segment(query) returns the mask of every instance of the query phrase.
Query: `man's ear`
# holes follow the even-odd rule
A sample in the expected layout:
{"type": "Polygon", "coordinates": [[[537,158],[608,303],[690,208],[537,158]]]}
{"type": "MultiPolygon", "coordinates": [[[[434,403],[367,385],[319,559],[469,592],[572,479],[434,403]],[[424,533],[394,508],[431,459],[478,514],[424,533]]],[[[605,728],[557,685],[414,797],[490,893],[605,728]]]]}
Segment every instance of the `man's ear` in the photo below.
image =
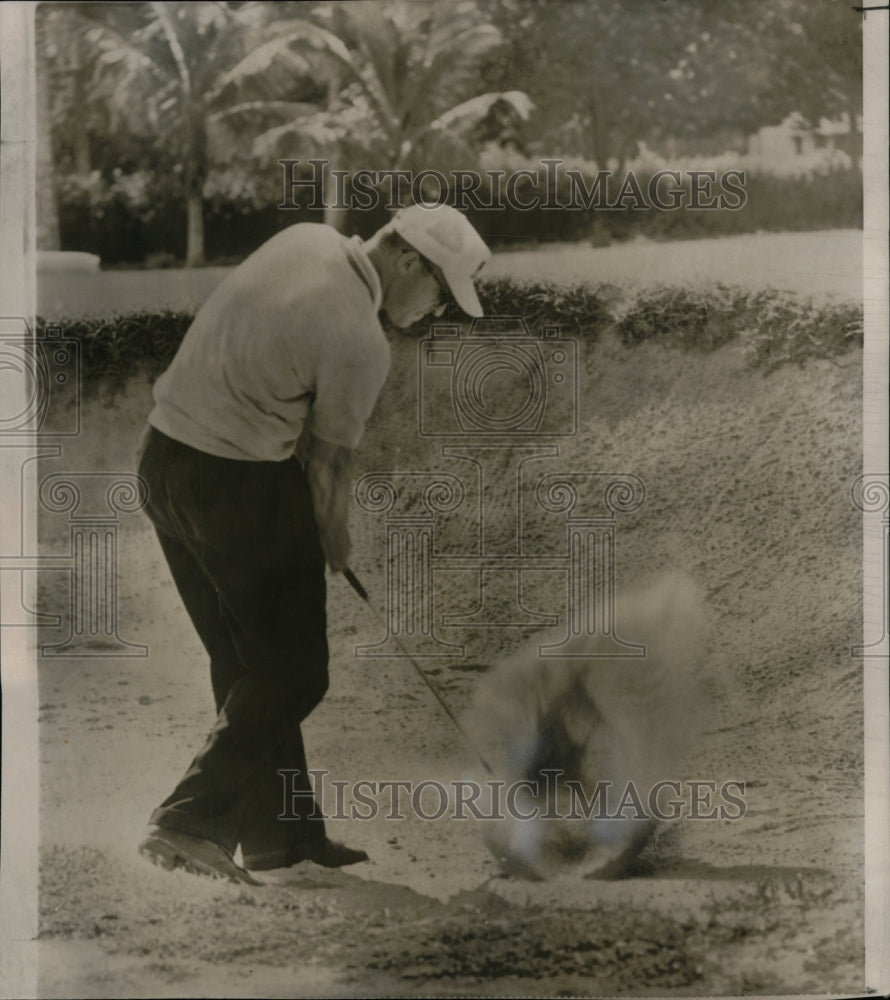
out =
{"type": "Polygon", "coordinates": [[[403,275],[407,274],[415,268],[419,262],[420,256],[418,252],[412,247],[406,247],[399,255],[396,261],[396,269],[398,274],[403,275]]]}

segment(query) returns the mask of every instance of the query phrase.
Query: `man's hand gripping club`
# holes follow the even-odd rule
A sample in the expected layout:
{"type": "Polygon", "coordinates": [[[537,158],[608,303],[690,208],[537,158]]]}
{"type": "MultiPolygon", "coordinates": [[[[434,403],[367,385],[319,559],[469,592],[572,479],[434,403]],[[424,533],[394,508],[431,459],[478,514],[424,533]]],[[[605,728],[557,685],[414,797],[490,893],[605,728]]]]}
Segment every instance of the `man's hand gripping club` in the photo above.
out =
{"type": "Polygon", "coordinates": [[[313,435],[310,439],[306,463],[307,473],[321,542],[327,563],[332,572],[341,572],[347,568],[350,554],[350,543],[348,518],[352,487],[352,450],[323,441],[313,435]]]}

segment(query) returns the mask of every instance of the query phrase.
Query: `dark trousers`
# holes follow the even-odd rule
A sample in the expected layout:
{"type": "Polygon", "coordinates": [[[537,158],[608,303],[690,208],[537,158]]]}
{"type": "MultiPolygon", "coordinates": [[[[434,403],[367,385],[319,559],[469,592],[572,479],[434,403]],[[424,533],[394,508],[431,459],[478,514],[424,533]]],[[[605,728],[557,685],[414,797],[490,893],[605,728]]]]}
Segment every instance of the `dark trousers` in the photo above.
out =
{"type": "Polygon", "coordinates": [[[324,824],[312,794],[299,724],[321,700],[328,686],[325,602],[325,566],[305,471],[295,459],[279,462],[236,461],[212,456],[179,443],[151,428],[139,469],[149,488],[148,511],[183,603],[210,657],[211,681],[218,717],[206,741],[172,794],[153,813],[151,823],[215,841],[233,853],[240,843],[246,866],[261,868],[290,864],[299,846],[324,837],[324,824]],[[287,820],[278,819],[285,810],[284,782],[278,770],[300,771],[299,780],[288,779],[287,820]]]}

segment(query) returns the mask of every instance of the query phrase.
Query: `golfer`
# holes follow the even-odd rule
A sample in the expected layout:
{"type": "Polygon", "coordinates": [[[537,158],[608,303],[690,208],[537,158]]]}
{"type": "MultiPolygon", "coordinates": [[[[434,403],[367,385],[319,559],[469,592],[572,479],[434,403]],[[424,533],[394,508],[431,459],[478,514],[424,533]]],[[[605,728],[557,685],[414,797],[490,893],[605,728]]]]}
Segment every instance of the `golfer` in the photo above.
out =
{"type": "Polygon", "coordinates": [[[350,546],[348,527],[352,457],[389,369],[389,347],[377,313],[382,309],[394,325],[405,329],[429,314],[439,315],[452,298],[468,315],[483,315],[472,279],[491,254],[469,222],[452,207],[412,205],[365,242],[320,224],[296,224],[276,235],[243,262],[214,290],[197,314],[168,370],[158,379],[139,471],[149,489],[148,513],[184,605],[209,656],[211,680],[218,717],[205,742],[170,795],[155,810],[139,852],[162,867],[255,884],[250,872],[286,868],[308,859],[330,868],[367,860],[366,853],[329,839],[309,782],[300,724],[322,699],[328,686],[324,563],[335,573],[347,568],[350,546]],[[283,790],[279,769],[299,772],[294,816],[282,821],[283,790]],[[243,867],[233,859],[240,845],[243,867]]]}

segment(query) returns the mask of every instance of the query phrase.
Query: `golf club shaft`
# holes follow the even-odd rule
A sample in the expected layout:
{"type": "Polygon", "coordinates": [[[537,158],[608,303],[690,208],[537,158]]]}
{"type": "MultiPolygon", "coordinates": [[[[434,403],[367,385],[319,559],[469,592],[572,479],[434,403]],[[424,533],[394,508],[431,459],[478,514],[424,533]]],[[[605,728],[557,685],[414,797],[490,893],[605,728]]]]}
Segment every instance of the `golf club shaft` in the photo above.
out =
{"type": "MultiPolygon", "coordinates": [[[[467,744],[477,757],[484,767],[487,773],[492,774],[493,770],[483,755],[473,742],[453,713],[437,689],[424,672],[395,635],[390,636],[432,693],[448,717],[461,734],[467,744]]],[[[353,589],[367,605],[380,623],[387,627],[384,619],[371,602],[367,592],[352,571],[347,567],[343,572],[344,577],[353,589]]]]}

